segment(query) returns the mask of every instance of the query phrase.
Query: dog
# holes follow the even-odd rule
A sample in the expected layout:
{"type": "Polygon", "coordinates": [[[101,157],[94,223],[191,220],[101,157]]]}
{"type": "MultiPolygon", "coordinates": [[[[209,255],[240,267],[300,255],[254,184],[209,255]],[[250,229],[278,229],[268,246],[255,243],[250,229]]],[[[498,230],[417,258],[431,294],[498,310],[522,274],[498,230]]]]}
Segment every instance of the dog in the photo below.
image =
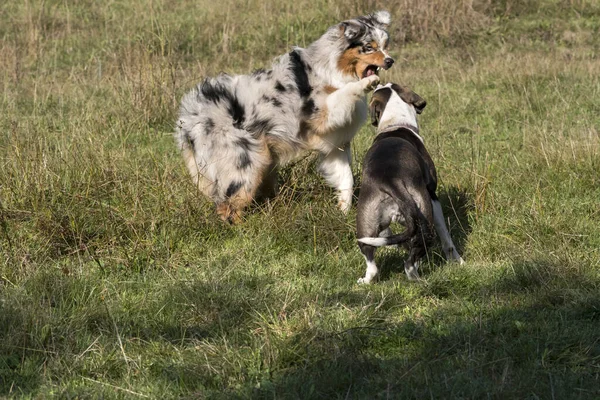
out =
{"type": "Polygon", "coordinates": [[[426,101],[409,89],[393,83],[389,83],[384,86],[380,85],[375,89],[369,107],[373,125],[377,127],[377,136],[364,158],[362,180],[357,207],[357,235],[359,248],[365,258],[367,266],[365,276],[359,279],[358,283],[369,283],[379,274],[374,258],[376,248],[381,246],[400,245],[407,247],[409,253],[405,265],[405,271],[409,279],[419,279],[418,268],[420,259],[424,256],[433,239],[433,226],[441,240],[443,250],[447,259],[464,263],[453,243],[445,223],[441,205],[436,195],[437,175],[434,163],[426,149],[420,134],[416,116],[422,112],[426,105],[426,101]],[[399,222],[406,228],[401,234],[392,235],[389,227],[391,222],[399,222]]]}
{"type": "Polygon", "coordinates": [[[310,150],[320,152],[319,171],[329,185],[336,188],[339,208],[346,213],[351,205],[353,189],[350,142],[367,118],[366,96],[379,82],[378,71],[391,68],[394,61],[387,52],[389,37],[387,30],[390,23],[390,15],[386,10],[342,22],[331,27],[317,40],[306,48],[295,47],[291,52],[280,57],[269,70],[259,69],[248,75],[235,75],[221,74],[213,78],[207,78],[182,98],[175,135],[176,141],[191,176],[201,193],[212,200],[221,219],[234,223],[239,222],[243,211],[257,196],[271,197],[276,193],[277,168],[310,150]]]}

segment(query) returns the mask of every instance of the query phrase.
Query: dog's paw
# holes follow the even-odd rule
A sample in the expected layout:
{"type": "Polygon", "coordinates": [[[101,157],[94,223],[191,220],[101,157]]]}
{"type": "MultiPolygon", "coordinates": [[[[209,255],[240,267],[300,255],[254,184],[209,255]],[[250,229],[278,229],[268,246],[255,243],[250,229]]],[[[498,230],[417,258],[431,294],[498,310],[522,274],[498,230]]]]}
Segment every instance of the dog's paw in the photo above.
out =
{"type": "Polygon", "coordinates": [[[420,279],[420,275],[416,271],[414,272],[407,272],[407,276],[408,280],[412,281],[416,281],[420,279]]]}
{"type": "Polygon", "coordinates": [[[362,277],[364,278],[359,278],[357,281],[357,283],[361,285],[366,284],[370,284],[372,280],[366,277],[362,277]]]}
{"type": "Polygon", "coordinates": [[[364,92],[368,92],[373,90],[379,84],[380,80],[379,76],[375,75],[371,75],[367,77],[360,80],[361,85],[364,92]]]}
{"type": "Polygon", "coordinates": [[[409,264],[408,264],[406,265],[405,266],[405,272],[409,280],[419,280],[420,276],[419,275],[417,266],[409,264]]]}
{"type": "Polygon", "coordinates": [[[340,210],[346,215],[349,211],[351,207],[352,201],[352,190],[350,189],[346,189],[338,191],[338,201],[337,205],[340,210]]]}
{"type": "Polygon", "coordinates": [[[337,206],[338,204],[338,208],[341,210],[343,214],[348,214],[349,211],[351,207],[351,202],[344,200],[339,200],[337,206]]]}
{"type": "Polygon", "coordinates": [[[456,250],[457,249],[453,248],[448,252],[447,259],[452,262],[456,262],[460,265],[464,265],[464,261],[460,255],[456,250]]]}

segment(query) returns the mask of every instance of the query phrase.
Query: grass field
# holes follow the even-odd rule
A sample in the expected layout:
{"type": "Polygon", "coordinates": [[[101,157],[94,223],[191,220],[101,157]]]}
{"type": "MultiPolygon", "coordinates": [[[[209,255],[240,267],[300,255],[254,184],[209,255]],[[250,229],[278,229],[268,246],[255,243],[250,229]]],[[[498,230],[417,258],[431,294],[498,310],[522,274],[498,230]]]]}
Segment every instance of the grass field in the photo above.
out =
{"type": "MultiPolygon", "coordinates": [[[[117,2],[32,0],[0,4],[0,398],[353,398],[463,398],[594,399],[600,397],[600,4],[593,0],[357,1],[204,1],[123,0],[117,2]],[[253,207],[243,224],[231,227],[218,221],[212,205],[196,193],[172,138],[179,100],[198,80],[220,71],[240,74],[265,65],[295,45],[306,46],[335,22],[381,8],[392,11],[395,65],[381,80],[407,83],[429,102],[420,120],[422,133],[440,174],[439,192],[453,237],[467,264],[445,264],[439,246],[430,252],[419,283],[408,282],[403,272],[403,252],[381,249],[376,257],[383,271],[380,281],[367,287],[355,284],[365,267],[354,236],[354,209],[346,217],[336,210],[334,194],[315,172],[315,156],[303,158],[281,171],[279,196],[269,203],[253,207]]],[[[373,127],[365,126],[354,141],[355,175],[358,180],[362,157],[375,134],[373,127]]]]}

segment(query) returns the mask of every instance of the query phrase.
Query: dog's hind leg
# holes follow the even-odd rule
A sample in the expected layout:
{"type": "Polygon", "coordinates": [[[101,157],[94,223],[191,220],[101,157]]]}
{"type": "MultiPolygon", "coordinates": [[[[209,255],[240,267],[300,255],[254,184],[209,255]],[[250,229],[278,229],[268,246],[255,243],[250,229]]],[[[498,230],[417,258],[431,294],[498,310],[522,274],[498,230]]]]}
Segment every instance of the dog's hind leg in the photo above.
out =
{"type": "Polygon", "coordinates": [[[357,283],[362,284],[369,284],[376,277],[378,273],[378,269],[375,263],[375,259],[374,259],[376,247],[368,245],[361,243],[359,243],[360,250],[364,257],[367,265],[367,268],[364,277],[358,279],[357,283]]]}
{"type": "Polygon", "coordinates": [[[235,172],[227,177],[229,182],[219,190],[226,190],[220,193],[219,199],[216,203],[217,207],[217,213],[222,220],[237,224],[241,221],[243,211],[254,199],[265,178],[269,173],[268,169],[272,164],[272,157],[266,145],[262,145],[262,149],[252,152],[249,158],[253,161],[245,168],[234,168],[235,172]]]}
{"type": "Polygon", "coordinates": [[[217,203],[216,211],[222,220],[233,224],[237,224],[241,222],[244,209],[254,200],[260,182],[258,179],[254,181],[250,180],[245,182],[241,182],[233,181],[228,187],[225,201],[217,203]]]}
{"type": "Polygon", "coordinates": [[[433,219],[435,228],[438,235],[441,241],[443,250],[445,254],[447,260],[453,260],[463,264],[464,262],[462,258],[459,253],[458,253],[445,223],[443,213],[440,202],[432,199],[433,219]]]}
{"type": "Polygon", "coordinates": [[[387,196],[379,191],[375,191],[366,183],[362,186],[357,207],[356,234],[357,235],[359,248],[365,259],[367,267],[364,277],[358,280],[358,284],[368,284],[378,275],[378,269],[375,263],[375,252],[377,247],[372,245],[361,242],[361,238],[377,236],[378,233],[389,227],[390,219],[382,218],[383,213],[382,210],[382,199],[387,196]]]}
{"type": "Polygon", "coordinates": [[[405,262],[405,272],[409,280],[414,280],[419,278],[418,268],[419,268],[421,259],[426,255],[427,248],[431,243],[433,239],[433,228],[431,225],[433,218],[433,208],[430,199],[430,194],[425,188],[421,187],[420,188],[408,187],[408,191],[411,195],[418,210],[412,217],[407,215],[406,223],[411,217],[416,229],[408,244],[409,254],[408,258],[405,262]]]}
{"type": "Polygon", "coordinates": [[[344,149],[334,149],[328,154],[323,157],[319,166],[319,171],[325,179],[329,185],[333,186],[337,190],[338,200],[338,206],[342,212],[347,213],[351,206],[352,201],[353,185],[354,182],[351,167],[351,149],[349,143],[344,146],[344,149]]]}
{"type": "Polygon", "coordinates": [[[410,260],[406,260],[408,261],[405,261],[405,272],[409,280],[416,280],[420,278],[420,276],[418,272],[419,264],[420,266],[420,261],[412,262],[410,260]]]}
{"type": "Polygon", "coordinates": [[[419,275],[418,271],[421,259],[426,255],[426,251],[430,236],[427,231],[427,226],[422,222],[424,221],[414,221],[415,225],[419,225],[419,227],[416,231],[414,236],[411,239],[407,247],[408,247],[409,254],[404,266],[406,275],[409,280],[415,280],[419,279],[419,275]]]}
{"type": "Polygon", "coordinates": [[[213,193],[218,190],[217,180],[214,181],[208,178],[203,174],[206,168],[205,165],[201,167],[196,160],[193,149],[184,146],[182,153],[186,167],[187,167],[193,182],[197,187],[200,193],[210,198],[213,198],[213,193]]]}
{"type": "Polygon", "coordinates": [[[223,221],[232,223],[233,224],[237,224],[241,222],[241,218],[243,214],[243,210],[250,204],[254,196],[254,192],[243,189],[242,188],[228,199],[218,204],[217,203],[216,212],[223,221]]]}
{"type": "Polygon", "coordinates": [[[272,163],[272,164],[268,166],[265,172],[264,178],[257,191],[257,199],[262,200],[266,200],[272,198],[277,194],[278,186],[278,172],[276,163],[272,163]]]}

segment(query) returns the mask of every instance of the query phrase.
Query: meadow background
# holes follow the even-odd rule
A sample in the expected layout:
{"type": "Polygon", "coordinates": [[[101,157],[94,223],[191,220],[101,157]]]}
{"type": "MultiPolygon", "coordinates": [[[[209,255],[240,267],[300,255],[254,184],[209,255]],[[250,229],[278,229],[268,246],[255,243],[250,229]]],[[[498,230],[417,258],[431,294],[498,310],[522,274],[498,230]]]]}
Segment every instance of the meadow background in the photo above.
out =
{"type": "MultiPolygon", "coordinates": [[[[448,0],[332,1],[328,0],[164,1],[23,0],[1,2],[0,7],[0,398],[53,398],[468,398],[593,399],[600,396],[600,2],[593,0],[448,0]],[[354,238],[354,210],[346,217],[336,210],[334,195],[315,172],[315,156],[304,157],[281,171],[279,197],[268,203],[254,206],[243,224],[229,227],[218,220],[211,205],[196,193],[172,139],[180,96],[205,76],[219,72],[244,73],[267,65],[294,45],[305,46],[338,21],[383,8],[393,13],[391,52],[397,62],[381,79],[408,84],[429,102],[421,118],[422,132],[440,175],[439,192],[452,233],[466,265],[445,264],[439,246],[431,250],[419,283],[408,282],[402,270],[404,254],[392,249],[380,250],[376,259],[384,271],[378,284],[357,286],[365,267],[354,238]]],[[[374,128],[366,124],[354,142],[355,173],[358,185],[362,157],[374,136],[374,128]]]]}

